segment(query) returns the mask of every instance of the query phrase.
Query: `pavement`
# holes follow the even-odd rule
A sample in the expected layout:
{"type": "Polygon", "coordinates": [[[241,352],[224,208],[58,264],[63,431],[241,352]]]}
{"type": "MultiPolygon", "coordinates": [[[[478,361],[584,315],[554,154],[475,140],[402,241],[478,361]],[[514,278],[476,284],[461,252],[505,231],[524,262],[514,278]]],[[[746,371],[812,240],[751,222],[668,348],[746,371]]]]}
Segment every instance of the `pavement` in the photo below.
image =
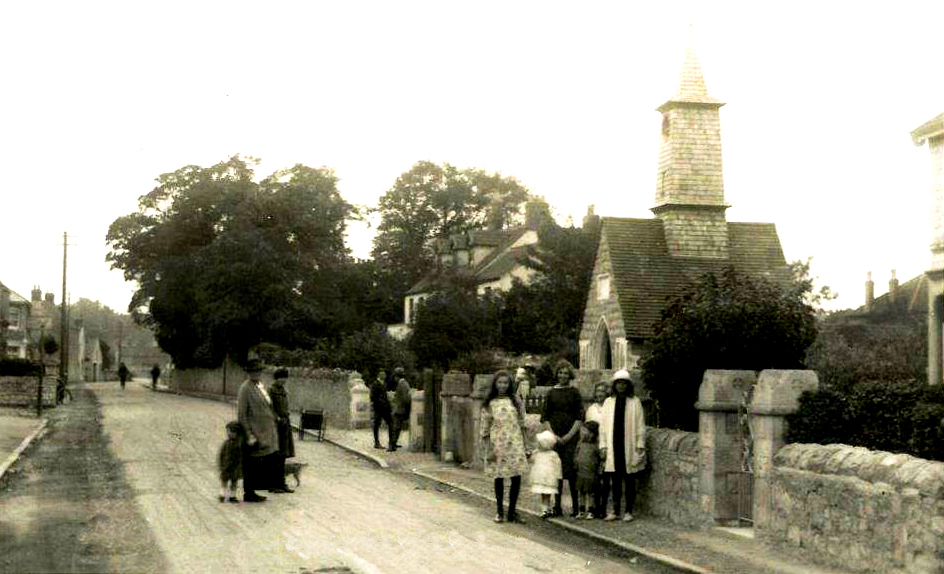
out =
{"type": "MultiPolygon", "coordinates": [[[[600,520],[577,520],[569,518],[569,495],[564,494],[565,517],[547,520],[561,528],[651,559],[683,572],[727,574],[734,573],[781,574],[844,574],[849,572],[813,563],[795,547],[765,543],[755,539],[751,528],[692,528],[678,525],[657,517],[639,515],[633,522],[607,522],[600,520]]],[[[493,482],[480,471],[457,464],[440,462],[437,455],[399,449],[393,452],[373,448],[373,436],[369,429],[348,430],[329,428],[325,431],[324,440],[373,461],[377,466],[395,471],[409,472],[449,487],[494,502],[493,482]]],[[[539,496],[530,492],[525,478],[519,502],[519,509],[529,523],[541,521],[539,496]]],[[[386,445],[386,428],[381,428],[381,442],[386,445]]],[[[408,439],[408,432],[401,436],[401,445],[408,439]]]]}
{"type": "MultiPolygon", "coordinates": [[[[555,518],[546,521],[566,530],[659,562],[679,571],[703,574],[711,573],[804,574],[843,574],[850,572],[813,563],[796,548],[787,545],[771,544],[754,539],[752,529],[692,528],[678,525],[657,517],[637,515],[635,520],[629,523],[555,518]]],[[[372,462],[378,467],[397,472],[409,472],[447,487],[494,502],[493,483],[482,472],[454,463],[442,463],[435,454],[399,449],[393,452],[373,448],[372,432],[368,429],[351,430],[328,428],[324,434],[324,440],[372,462]]],[[[0,408],[0,477],[31,442],[41,435],[46,421],[21,411],[0,408]]],[[[525,479],[518,505],[527,522],[539,523],[539,497],[531,492],[525,479]]],[[[229,402],[233,399],[211,395],[195,395],[207,399],[229,402]]],[[[305,440],[317,440],[312,431],[305,431],[305,440]]],[[[162,384],[157,387],[159,392],[175,392],[162,384]]],[[[569,496],[564,496],[565,517],[569,509],[569,496]]],[[[381,428],[382,442],[386,444],[386,428],[381,428]]],[[[400,437],[404,444],[408,439],[408,431],[400,437]]],[[[141,386],[150,387],[143,380],[141,386]]]]}

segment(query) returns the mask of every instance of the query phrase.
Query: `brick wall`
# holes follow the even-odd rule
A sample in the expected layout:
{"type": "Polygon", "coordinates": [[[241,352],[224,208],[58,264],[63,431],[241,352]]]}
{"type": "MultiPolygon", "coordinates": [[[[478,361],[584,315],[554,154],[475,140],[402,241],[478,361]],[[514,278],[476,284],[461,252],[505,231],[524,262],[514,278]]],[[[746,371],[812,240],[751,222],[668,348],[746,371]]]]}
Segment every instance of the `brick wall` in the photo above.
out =
{"type": "MultiPolygon", "coordinates": [[[[0,376],[0,406],[14,406],[35,407],[38,391],[38,377],[34,376],[19,377],[15,376],[0,376]]],[[[56,377],[48,375],[43,379],[43,406],[55,407],[56,377]]]]}
{"type": "Polygon", "coordinates": [[[803,548],[817,559],[853,570],[893,573],[927,573],[944,571],[944,464],[909,456],[840,445],[789,444],[776,454],[770,501],[771,521],[759,534],[765,540],[784,542],[803,548]]]}

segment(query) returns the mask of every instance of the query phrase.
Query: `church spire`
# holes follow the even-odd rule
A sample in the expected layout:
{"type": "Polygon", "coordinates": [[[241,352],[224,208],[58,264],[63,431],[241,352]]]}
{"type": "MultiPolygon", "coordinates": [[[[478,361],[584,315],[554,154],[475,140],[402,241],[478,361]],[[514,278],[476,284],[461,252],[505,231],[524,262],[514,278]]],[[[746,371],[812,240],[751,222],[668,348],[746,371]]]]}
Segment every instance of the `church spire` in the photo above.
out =
{"type": "Polygon", "coordinates": [[[676,94],[658,108],[663,117],[662,130],[656,186],[654,213],[662,220],[670,255],[715,258],[726,258],[728,251],[727,226],[724,213],[728,206],[724,200],[719,108],[725,104],[709,95],[694,46],[691,30],[676,94]]]}

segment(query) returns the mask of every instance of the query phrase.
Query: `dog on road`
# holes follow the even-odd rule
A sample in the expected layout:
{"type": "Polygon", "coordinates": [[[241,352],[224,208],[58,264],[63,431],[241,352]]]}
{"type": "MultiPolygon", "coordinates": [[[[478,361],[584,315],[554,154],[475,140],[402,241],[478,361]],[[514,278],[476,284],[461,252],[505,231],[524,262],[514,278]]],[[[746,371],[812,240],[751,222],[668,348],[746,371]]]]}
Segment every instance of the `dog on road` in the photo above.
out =
{"type": "Polygon", "coordinates": [[[309,465],[307,464],[309,463],[293,461],[286,461],[284,464],[284,477],[293,476],[296,482],[296,486],[300,486],[300,476],[303,468],[309,465]]]}

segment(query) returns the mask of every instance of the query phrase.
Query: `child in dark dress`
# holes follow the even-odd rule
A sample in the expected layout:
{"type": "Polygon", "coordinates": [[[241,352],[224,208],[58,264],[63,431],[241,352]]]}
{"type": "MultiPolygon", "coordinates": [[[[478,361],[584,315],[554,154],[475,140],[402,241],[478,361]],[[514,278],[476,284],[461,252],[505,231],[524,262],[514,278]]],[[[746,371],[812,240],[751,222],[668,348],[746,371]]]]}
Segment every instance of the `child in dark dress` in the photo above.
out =
{"type": "Polygon", "coordinates": [[[593,420],[582,423],[580,434],[580,442],[577,447],[575,458],[575,464],[577,471],[577,485],[579,508],[577,518],[593,519],[594,515],[592,511],[598,472],[600,467],[600,453],[598,445],[599,424],[593,420]]]}
{"type": "Polygon", "coordinates": [[[220,503],[227,500],[234,503],[239,501],[236,495],[237,482],[242,478],[242,459],[241,450],[243,427],[238,421],[230,421],[226,426],[227,438],[221,446],[219,454],[219,464],[221,487],[219,498],[220,503]]]}

